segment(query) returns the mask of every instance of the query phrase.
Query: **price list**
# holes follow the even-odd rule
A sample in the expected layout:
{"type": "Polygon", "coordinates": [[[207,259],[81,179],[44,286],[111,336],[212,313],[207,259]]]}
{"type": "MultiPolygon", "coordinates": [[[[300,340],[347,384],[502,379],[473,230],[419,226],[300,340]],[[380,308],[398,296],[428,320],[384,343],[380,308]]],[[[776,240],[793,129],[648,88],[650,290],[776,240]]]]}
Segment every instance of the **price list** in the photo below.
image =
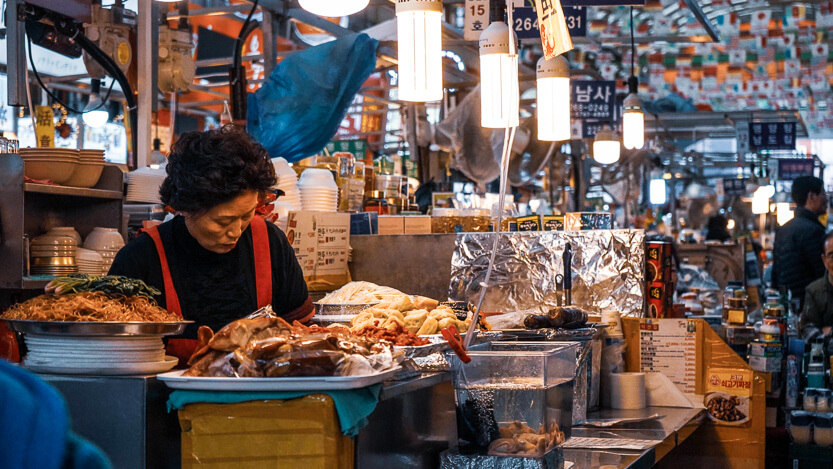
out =
{"type": "Polygon", "coordinates": [[[645,319],[640,325],[640,371],[645,372],[660,372],[666,375],[684,394],[695,394],[696,368],[696,323],[683,319],[645,319]]]}

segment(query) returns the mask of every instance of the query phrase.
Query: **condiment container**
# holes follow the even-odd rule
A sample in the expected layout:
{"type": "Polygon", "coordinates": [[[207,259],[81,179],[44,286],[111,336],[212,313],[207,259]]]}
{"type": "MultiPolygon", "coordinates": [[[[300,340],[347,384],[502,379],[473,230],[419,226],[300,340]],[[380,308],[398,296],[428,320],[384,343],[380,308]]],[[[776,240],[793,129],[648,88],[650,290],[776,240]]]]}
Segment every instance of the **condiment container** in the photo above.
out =
{"type": "Polygon", "coordinates": [[[364,212],[375,212],[380,215],[385,215],[389,214],[388,204],[386,200],[382,197],[380,191],[374,191],[376,190],[370,192],[369,198],[365,201],[364,206],[364,212]]]}
{"type": "Polygon", "coordinates": [[[777,319],[768,318],[764,320],[762,325],[759,329],[759,339],[763,341],[769,342],[776,341],[780,341],[780,328],[777,319]]]}
{"type": "Polygon", "coordinates": [[[789,428],[790,434],[794,442],[800,444],[809,444],[813,442],[812,429],[814,418],[809,412],[803,411],[793,411],[790,413],[789,424],[789,428]]]}
{"type": "Polygon", "coordinates": [[[816,412],[822,412],[826,413],[831,411],[830,402],[833,396],[830,390],[826,389],[821,389],[817,391],[816,404],[816,412]]]}
{"type": "Polygon", "coordinates": [[[817,390],[809,388],[805,390],[803,400],[803,407],[805,411],[811,412],[815,412],[817,408],[817,390]]]}
{"type": "Polygon", "coordinates": [[[431,227],[431,233],[454,233],[463,230],[463,218],[460,214],[459,210],[451,208],[445,208],[435,207],[432,212],[431,227]]]}
{"type": "Polygon", "coordinates": [[[833,446],[833,414],[829,413],[820,413],[815,416],[813,423],[813,440],[817,445],[824,446],[833,446]]]}
{"type": "Polygon", "coordinates": [[[488,232],[491,221],[490,212],[486,209],[465,209],[462,211],[463,221],[463,232],[488,232]]]}

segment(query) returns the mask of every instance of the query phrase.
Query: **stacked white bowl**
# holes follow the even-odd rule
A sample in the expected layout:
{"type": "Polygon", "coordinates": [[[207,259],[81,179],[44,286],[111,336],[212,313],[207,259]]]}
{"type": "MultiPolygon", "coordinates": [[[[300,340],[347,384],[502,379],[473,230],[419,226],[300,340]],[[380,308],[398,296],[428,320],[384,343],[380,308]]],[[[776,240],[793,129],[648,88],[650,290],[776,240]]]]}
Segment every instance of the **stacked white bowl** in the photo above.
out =
{"type": "Polygon", "coordinates": [[[76,261],[76,255],[77,241],[71,236],[64,234],[56,234],[49,233],[33,238],[30,244],[31,267],[29,272],[33,275],[48,275],[61,276],[78,272],[76,261]]]}
{"type": "Polygon", "coordinates": [[[76,263],[78,267],[78,272],[84,274],[97,275],[101,275],[103,272],[104,259],[98,252],[90,249],[81,248],[77,248],[76,253],[76,263]]]}
{"type": "Polygon", "coordinates": [[[99,227],[95,227],[87,236],[83,245],[84,248],[96,251],[103,259],[101,267],[101,271],[102,275],[106,275],[114,259],[116,254],[125,244],[124,240],[117,229],[99,227]]]}
{"type": "Polygon", "coordinates": [[[65,184],[69,186],[88,188],[92,187],[96,185],[106,164],[104,157],[104,150],[86,149],[81,149],[79,153],[78,163],[72,176],[65,184]]]}
{"type": "Polygon", "coordinates": [[[285,193],[279,200],[288,203],[291,207],[290,211],[296,211],[301,210],[301,198],[298,185],[298,180],[296,172],[290,166],[286,159],[281,157],[277,158],[273,158],[272,162],[278,181],[276,185],[272,189],[279,189],[285,193]]]}
{"type": "Polygon", "coordinates": [[[159,189],[166,176],[166,171],[164,165],[159,168],[144,167],[129,173],[127,177],[128,188],[125,200],[129,202],[154,203],[161,203],[159,195],[159,189]]]}
{"type": "Polygon", "coordinates": [[[336,212],[338,207],[338,187],[331,172],[327,169],[313,168],[308,168],[302,173],[298,183],[300,190],[303,211],[317,211],[336,212]]]}
{"type": "Polygon", "coordinates": [[[64,185],[72,178],[79,160],[79,153],[77,149],[59,148],[20,148],[19,153],[24,162],[24,173],[26,177],[38,180],[52,180],[55,184],[64,185]]]}

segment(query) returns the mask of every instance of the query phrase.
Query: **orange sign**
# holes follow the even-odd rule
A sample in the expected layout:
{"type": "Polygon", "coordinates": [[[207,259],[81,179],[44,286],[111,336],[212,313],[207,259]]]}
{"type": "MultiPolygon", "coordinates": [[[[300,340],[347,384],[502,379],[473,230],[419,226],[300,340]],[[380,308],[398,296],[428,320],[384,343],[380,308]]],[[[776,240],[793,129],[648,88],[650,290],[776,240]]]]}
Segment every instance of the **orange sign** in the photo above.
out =
{"type": "Polygon", "coordinates": [[[544,54],[547,60],[554,58],[554,57],[572,49],[573,45],[569,34],[560,0],[535,0],[536,9],[544,54]]]}
{"type": "Polygon", "coordinates": [[[752,394],[753,374],[750,370],[734,369],[710,368],[707,373],[706,386],[706,393],[715,392],[721,392],[732,395],[743,397],[750,397],[752,394]]]}

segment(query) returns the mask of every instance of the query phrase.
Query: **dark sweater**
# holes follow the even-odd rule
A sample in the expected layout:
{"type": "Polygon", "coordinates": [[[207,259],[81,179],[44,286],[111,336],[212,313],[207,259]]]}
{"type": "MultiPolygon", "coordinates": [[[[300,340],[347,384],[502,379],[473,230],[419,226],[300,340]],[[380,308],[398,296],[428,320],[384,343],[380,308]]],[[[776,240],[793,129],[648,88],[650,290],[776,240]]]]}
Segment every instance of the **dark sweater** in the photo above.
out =
{"type": "Polygon", "coordinates": [[[815,213],[802,207],[796,209],[794,218],[776,231],[773,253],[774,257],[772,279],[774,288],[783,286],[790,290],[794,298],[804,299],[805,287],[825,274],[825,270],[822,259],[825,230],[815,213]]]}
{"type": "MultiPolygon", "coordinates": [[[[256,310],[257,306],[251,227],[247,229],[233,250],[222,255],[204,249],[189,232],[183,217],[179,216],[159,226],[159,230],[184,319],[196,321],[183,334],[183,338],[195,338],[198,327],[205,324],[216,332],[230,322],[243,317],[256,310]]],[[[283,232],[272,223],[267,223],[272,267],[272,306],[275,312],[289,322],[306,317],[312,309],[302,271],[292,248],[283,232]]],[[[160,306],[166,307],[165,292],[160,262],[154,243],[149,235],[143,233],[119,251],[109,271],[110,275],[122,275],[142,280],[162,292],[156,299],[160,306]]]]}

